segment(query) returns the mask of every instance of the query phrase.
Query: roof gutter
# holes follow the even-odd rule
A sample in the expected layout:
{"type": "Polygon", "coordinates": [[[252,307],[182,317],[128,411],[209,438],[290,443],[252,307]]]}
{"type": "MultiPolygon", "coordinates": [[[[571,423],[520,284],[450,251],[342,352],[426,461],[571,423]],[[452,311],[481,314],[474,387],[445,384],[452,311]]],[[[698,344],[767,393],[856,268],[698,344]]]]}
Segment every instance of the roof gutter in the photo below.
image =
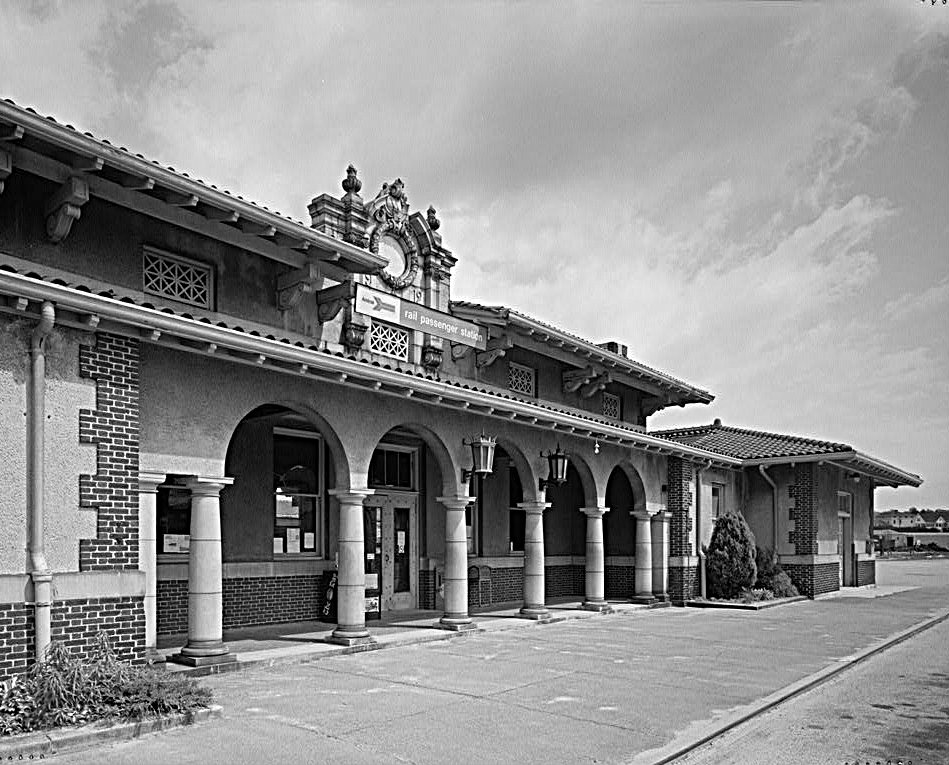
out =
{"type": "Polygon", "coordinates": [[[834,463],[860,474],[899,485],[906,485],[917,487],[922,484],[922,479],[917,475],[907,472],[869,456],[853,450],[823,454],[798,455],[742,460],[743,466],[767,466],[781,464],[824,462],[834,463]],[[848,464],[849,460],[867,464],[870,469],[848,464]],[[888,479],[884,476],[892,476],[888,479]]]}
{"type": "MultiPolygon", "coordinates": [[[[568,413],[552,411],[515,399],[506,399],[436,381],[417,377],[263,337],[253,336],[200,321],[172,315],[109,298],[16,274],[0,271],[0,291],[36,301],[55,300],[58,307],[79,313],[97,315],[131,327],[135,336],[141,337],[143,330],[175,335],[222,349],[232,349],[252,357],[243,361],[260,366],[268,361],[294,365],[294,370],[283,369],[275,364],[272,368],[297,374],[316,370],[330,373],[329,381],[359,386],[358,379],[369,379],[379,392],[400,394],[407,389],[432,398],[437,405],[458,408],[450,402],[460,402],[465,409],[472,405],[485,409],[484,414],[538,426],[539,421],[554,423],[554,427],[582,438],[598,439],[692,460],[698,459],[733,469],[741,468],[741,460],[606,424],[594,422],[568,413]]],[[[201,351],[183,347],[179,350],[201,351]]]]}

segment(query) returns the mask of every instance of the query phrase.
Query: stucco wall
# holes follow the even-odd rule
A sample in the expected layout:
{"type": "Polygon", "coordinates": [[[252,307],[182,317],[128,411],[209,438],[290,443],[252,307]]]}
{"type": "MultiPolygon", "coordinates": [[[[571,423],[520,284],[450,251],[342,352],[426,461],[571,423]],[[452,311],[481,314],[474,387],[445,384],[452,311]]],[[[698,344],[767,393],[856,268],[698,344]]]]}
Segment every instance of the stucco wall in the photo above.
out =
{"type": "MultiPolygon", "coordinates": [[[[95,446],[79,444],[79,409],[95,407],[95,388],[92,381],[79,378],[79,345],[90,342],[90,336],[69,330],[55,329],[46,342],[45,495],[46,520],[44,532],[47,560],[53,572],[78,570],[78,539],[96,536],[96,511],[79,508],[79,474],[96,473],[95,446]]],[[[13,321],[0,317],[0,426],[4,435],[0,442],[0,454],[5,470],[4,491],[0,492],[0,526],[5,531],[0,537],[0,573],[21,573],[26,571],[27,518],[27,388],[29,380],[29,346],[33,323],[13,321]]]]}

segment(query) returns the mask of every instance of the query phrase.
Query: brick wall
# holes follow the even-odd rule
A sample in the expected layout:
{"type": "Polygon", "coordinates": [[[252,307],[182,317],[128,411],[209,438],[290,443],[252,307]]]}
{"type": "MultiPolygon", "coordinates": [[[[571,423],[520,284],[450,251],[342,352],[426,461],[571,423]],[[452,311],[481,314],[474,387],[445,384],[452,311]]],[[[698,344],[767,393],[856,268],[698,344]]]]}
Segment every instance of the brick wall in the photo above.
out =
{"type": "Polygon", "coordinates": [[[31,661],[34,641],[33,626],[33,609],[24,603],[0,603],[0,682],[15,674],[23,672],[31,661]]]}
{"type": "Polygon", "coordinates": [[[188,623],[188,579],[182,580],[161,580],[157,582],[156,628],[158,634],[177,634],[186,632],[188,623]]]}
{"type": "Polygon", "coordinates": [[[627,599],[633,596],[635,591],[635,567],[632,565],[607,565],[605,568],[605,594],[606,598],[627,599]]]}
{"type": "MultiPolygon", "coordinates": [[[[223,583],[223,627],[227,629],[245,626],[282,623],[317,619],[325,594],[321,585],[322,573],[274,577],[258,577],[224,578],[223,583]]],[[[178,634],[188,632],[188,580],[159,580],[157,584],[157,634],[178,634]]]]}
{"type": "Polygon", "coordinates": [[[139,341],[99,332],[95,346],[80,346],[80,375],[96,381],[96,410],[81,409],[79,413],[79,441],[97,444],[97,474],[80,476],[80,506],[98,509],[96,538],[79,540],[79,567],[81,571],[123,568],[134,569],[138,567],[138,499],[137,480],[139,465],[139,341]]]}
{"type": "Polygon", "coordinates": [[[52,640],[61,642],[74,653],[86,655],[93,644],[98,631],[104,631],[109,637],[111,646],[118,658],[138,662],[144,661],[145,635],[145,622],[143,601],[142,597],[105,597],[66,601],[54,601],[52,609],[52,640]]]}
{"type": "Polygon", "coordinates": [[[676,557],[693,555],[692,542],[692,520],[689,514],[692,502],[692,496],[690,485],[693,475],[693,465],[679,458],[669,457],[667,465],[667,509],[671,513],[670,524],[670,555],[676,557]]]}
{"type": "Polygon", "coordinates": [[[545,567],[545,598],[555,598],[569,596],[583,596],[585,592],[585,565],[568,564],[570,565],[549,566],[545,567]]]}
{"type": "Polygon", "coordinates": [[[496,568],[492,570],[492,603],[516,602],[523,601],[523,568],[519,567],[511,568],[496,568]]]}
{"type": "Polygon", "coordinates": [[[857,579],[856,586],[875,584],[875,560],[861,560],[857,562],[857,579]]]}
{"type": "Polygon", "coordinates": [[[812,565],[788,564],[782,566],[802,595],[812,598],[818,595],[839,590],[839,564],[835,562],[812,565]]]}
{"type": "Polygon", "coordinates": [[[669,576],[668,591],[670,602],[679,605],[695,597],[699,594],[698,586],[699,580],[697,567],[677,567],[669,566],[668,571],[669,576]]]}
{"type": "MultiPolygon", "coordinates": [[[[435,598],[436,594],[435,579],[435,571],[422,569],[418,573],[418,607],[421,609],[427,609],[431,610],[435,609],[435,598]]],[[[469,601],[470,599],[470,586],[469,588],[469,601]]]]}
{"type": "Polygon", "coordinates": [[[318,619],[322,594],[321,573],[291,576],[228,578],[223,579],[223,628],[318,619]]]}
{"type": "Polygon", "coordinates": [[[789,495],[794,501],[794,528],[792,535],[795,547],[795,555],[812,555],[818,553],[817,534],[817,526],[818,520],[814,481],[814,463],[798,463],[794,469],[794,484],[789,485],[789,495]]]}

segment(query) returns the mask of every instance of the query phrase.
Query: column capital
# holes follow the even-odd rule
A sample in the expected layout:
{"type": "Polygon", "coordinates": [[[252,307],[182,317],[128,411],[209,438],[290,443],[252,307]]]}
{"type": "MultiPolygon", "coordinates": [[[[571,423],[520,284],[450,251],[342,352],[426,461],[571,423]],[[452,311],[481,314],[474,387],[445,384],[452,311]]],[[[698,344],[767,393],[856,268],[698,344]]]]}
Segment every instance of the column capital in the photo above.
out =
{"type": "Polygon", "coordinates": [[[186,486],[195,496],[218,496],[221,490],[233,484],[235,478],[231,477],[224,477],[190,476],[186,482],[186,486]]]}
{"type": "Polygon", "coordinates": [[[659,523],[668,524],[672,516],[671,512],[665,510],[661,510],[652,515],[652,523],[659,523]]]}
{"type": "Polygon", "coordinates": [[[156,473],[144,471],[140,471],[138,475],[139,491],[140,494],[152,494],[157,493],[158,486],[164,483],[166,479],[166,473],[156,473]]]}
{"type": "Polygon", "coordinates": [[[649,522],[656,513],[656,511],[651,512],[648,508],[645,510],[639,510],[631,511],[630,515],[640,521],[649,522]]]}
{"type": "Polygon", "coordinates": [[[589,507],[584,507],[578,509],[589,518],[601,518],[605,513],[609,512],[610,508],[605,506],[593,506],[589,507]]]}
{"type": "Polygon", "coordinates": [[[342,504],[353,505],[362,504],[366,498],[375,494],[375,490],[371,489],[331,489],[327,491],[329,495],[336,498],[342,504]]]}
{"type": "Polygon", "coordinates": [[[476,501],[477,497],[467,496],[462,496],[450,497],[445,496],[441,497],[436,497],[435,500],[445,506],[446,510],[465,510],[468,505],[476,501]]]}
{"type": "Polygon", "coordinates": [[[551,508],[553,503],[547,502],[536,502],[527,502],[517,503],[516,507],[528,514],[542,514],[544,510],[551,508]]]}

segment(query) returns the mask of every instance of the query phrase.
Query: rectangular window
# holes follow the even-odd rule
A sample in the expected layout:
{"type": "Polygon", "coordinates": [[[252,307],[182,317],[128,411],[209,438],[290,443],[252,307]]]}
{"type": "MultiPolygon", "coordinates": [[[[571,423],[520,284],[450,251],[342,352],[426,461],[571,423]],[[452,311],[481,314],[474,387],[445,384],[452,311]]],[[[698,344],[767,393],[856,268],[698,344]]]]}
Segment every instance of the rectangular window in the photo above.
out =
{"type": "Polygon", "coordinates": [[[417,485],[416,478],[417,449],[412,447],[403,447],[392,445],[385,445],[377,448],[374,452],[370,462],[368,484],[370,488],[394,488],[411,491],[415,490],[417,485]]]}
{"type": "Polygon", "coordinates": [[[273,436],[274,512],[273,551],[274,555],[314,554],[320,556],[325,555],[324,542],[324,526],[321,473],[322,457],[322,441],[317,434],[275,427],[273,436]]]}
{"type": "Polygon", "coordinates": [[[712,483],[711,486],[711,515],[712,519],[718,519],[722,514],[724,507],[724,484],[712,483]]]}
{"type": "Polygon", "coordinates": [[[511,391],[532,397],[536,395],[535,380],[535,370],[530,367],[512,362],[508,364],[508,386],[511,391]]]}
{"type": "Polygon", "coordinates": [[[213,270],[211,266],[177,256],[146,246],[143,251],[143,292],[210,310],[213,310],[213,270]]]}
{"type": "Polygon", "coordinates": [[[852,505],[852,496],[850,493],[842,492],[838,492],[838,516],[850,516],[852,505]]]}
{"type": "Polygon", "coordinates": [[[602,412],[603,416],[614,419],[621,419],[621,400],[620,396],[615,395],[603,392],[602,397],[602,412]]]}
{"type": "Polygon", "coordinates": [[[402,360],[407,362],[409,358],[410,335],[408,331],[402,328],[373,320],[370,330],[370,351],[402,360]]]}
{"type": "Polygon", "coordinates": [[[514,467],[510,465],[509,470],[509,532],[510,552],[523,552],[525,548],[525,523],[526,519],[525,512],[517,507],[518,503],[522,502],[523,493],[519,475],[514,467]]]}
{"type": "Polygon", "coordinates": [[[157,525],[157,553],[162,554],[175,554],[188,555],[190,547],[191,491],[181,486],[163,486],[158,488],[156,513],[157,525]]]}

